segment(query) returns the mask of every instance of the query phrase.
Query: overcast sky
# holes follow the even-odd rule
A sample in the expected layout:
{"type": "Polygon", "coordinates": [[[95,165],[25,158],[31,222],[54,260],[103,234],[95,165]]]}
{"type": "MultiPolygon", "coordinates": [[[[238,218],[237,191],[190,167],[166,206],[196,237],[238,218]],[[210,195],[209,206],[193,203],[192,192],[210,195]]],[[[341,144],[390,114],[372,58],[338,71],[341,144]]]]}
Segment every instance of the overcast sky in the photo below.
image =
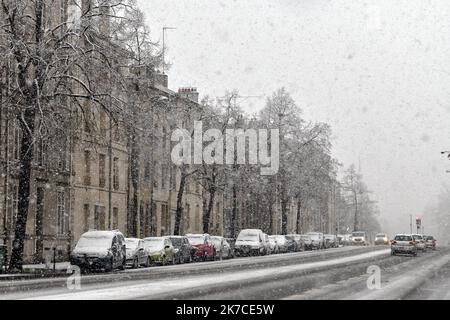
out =
{"type": "MultiPolygon", "coordinates": [[[[147,17],[154,40],[162,39],[162,26],[177,27],[166,32],[167,60],[173,64],[169,72],[169,87],[175,90],[183,86],[196,86],[202,95],[220,96],[228,89],[238,89],[242,95],[269,95],[280,86],[285,86],[303,110],[306,120],[328,122],[333,128],[334,156],[346,166],[352,163],[360,167],[366,181],[378,203],[389,232],[409,232],[409,215],[421,214],[426,205],[435,201],[443,183],[450,182],[450,164],[439,152],[450,149],[450,1],[398,0],[375,1],[277,0],[138,0],[147,17]]],[[[245,102],[247,112],[257,111],[264,105],[265,99],[250,99],[245,102]]]]}

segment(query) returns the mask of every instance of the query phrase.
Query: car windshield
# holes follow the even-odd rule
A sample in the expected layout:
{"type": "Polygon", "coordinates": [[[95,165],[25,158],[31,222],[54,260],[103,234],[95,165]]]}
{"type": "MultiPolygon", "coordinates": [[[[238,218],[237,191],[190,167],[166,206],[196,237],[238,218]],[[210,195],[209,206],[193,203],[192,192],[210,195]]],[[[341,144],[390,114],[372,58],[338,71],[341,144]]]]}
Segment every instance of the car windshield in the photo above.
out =
{"type": "Polygon", "coordinates": [[[431,240],[429,241],[434,240],[434,237],[433,236],[429,236],[428,235],[427,240],[431,240]]]}
{"type": "Polygon", "coordinates": [[[181,247],[183,243],[183,239],[181,238],[170,238],[171,241],[173,246],[177,248],[181,247]]]}
{"type": "Polygon", "coordinates": [[[320,235],[315,233],[313,234],[308,234],[308,235],[311,239],[315,239],[315,240],[320,238],[320,235]]]}
{"type": "Polygon", "coordinates": [[[139,240],[135,239],[126,239],[125,241],[126,249],[128,249],[133,250],[137,248],[139,243],[139,240]]]}
{"type": "Polygon", "coordinates": [[[197,245],[204,244],[204,240],[203,236],[188,236],[189,242],[193,245],[197,245]]]}
{"type": "Polygon", "coordinates": [[[365,233],[361,232],[355,232],[351,234],[353,235],[351,236],[356,237],[365,237],[365,233]]]}
{"type": "Polygon", "coordinates": [[[418,235],[413,235],[414,240],[422,240],[422,236],[418,235]]]}
{"type": "Polygon", "coordinates": [[[144,246],[149,249],[152,250],[159,250],[163,249],[164,245],[164,239],[162,238],[146,238],[148,239],[144,239],[144,246]]]}
{"type": "Polygon", "coordinates": [[[395,237],[395,241],[412,241],[412,237],[411,236],[403,235],[399,235],[395,237]]]}
{"type": "Polygon", "coordinates": [[[211,240],[215,246],[220,246],[222,243],[222,239],[220,238],[212,237],[211,240]]]}
{"type": "Polygon", "coordinates": [[[111,247],[112,243],[112,238],[109,236],[103,236],[97,235],[99,236],[82,236],[79,240],[76,246],[78,249],[93,248],[100,248],[102,249],[111,247]]]}
{"type": "Polygon", "coordinates": [[[379,238],[383,238],[387,236],[384,234],[377,234],[376,237],[379,238]]]}
{"type": "Polygon", "coordinates": [[[239,241],[247,241],[252,242],[259,241],[259,235],[256,233],[240,233],[237,239],[239,241]]]}

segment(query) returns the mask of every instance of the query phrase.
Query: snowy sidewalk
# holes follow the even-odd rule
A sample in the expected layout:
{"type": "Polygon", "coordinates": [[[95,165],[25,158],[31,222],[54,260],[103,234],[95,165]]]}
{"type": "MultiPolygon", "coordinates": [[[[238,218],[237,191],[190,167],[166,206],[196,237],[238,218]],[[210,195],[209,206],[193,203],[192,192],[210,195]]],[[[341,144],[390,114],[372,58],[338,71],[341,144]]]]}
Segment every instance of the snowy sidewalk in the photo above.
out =
{"type": "Polygon", "coordinates": [[[5,273],[7,274],[0,274],[0,281],[22,280],[27,279],[38,278],[56,275],[66,274],[67,269],[69,268],[70,264],[69,262],[61,262],[55,264],[55,273],[53,270],[53,263],[49,264],[33,264],[23,265],[23,273],[11,274],[5,273]]]}

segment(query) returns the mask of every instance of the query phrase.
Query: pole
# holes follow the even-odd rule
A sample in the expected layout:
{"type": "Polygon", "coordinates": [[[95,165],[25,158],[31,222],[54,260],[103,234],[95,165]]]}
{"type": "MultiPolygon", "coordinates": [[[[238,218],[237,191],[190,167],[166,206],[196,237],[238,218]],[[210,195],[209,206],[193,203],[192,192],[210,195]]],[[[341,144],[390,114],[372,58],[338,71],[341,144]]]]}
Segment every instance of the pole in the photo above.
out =
{"type": "Polygon", "coordinates": [[[410,232],[412,235],[413,231],[413,223],[412,218],[413,220],[412,215],[410,215],[410,232]]]}

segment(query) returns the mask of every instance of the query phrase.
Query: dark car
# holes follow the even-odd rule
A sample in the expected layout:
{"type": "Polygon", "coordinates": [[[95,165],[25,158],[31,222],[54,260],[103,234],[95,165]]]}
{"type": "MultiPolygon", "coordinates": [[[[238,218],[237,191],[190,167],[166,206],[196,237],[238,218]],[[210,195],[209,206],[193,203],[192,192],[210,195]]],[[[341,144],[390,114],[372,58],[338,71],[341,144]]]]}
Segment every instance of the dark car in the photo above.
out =
{"type": "Polygon", "coordinates": [[[227,241],[231,248],[231,252],[233,259],[235,256],[235,247],[236,239],[234,238],[225,238],[226,242],[227,241]]]}
{"type": "Polygon", "coordinates": [[[122,270],[125,269],[126,261],[126,252],[125,239],[122,233],[118,231],[90,231],[83,234],[80,238],[70,257],[70,263],[79,267],[83,271],[96,269],[99,270],[111,271],[117,268],[122,270]]]}
{"type": "Polygon", "coordinates": [[[193,253],[195,250],[191,244],[190,243],[187,237],[183,236],[170,236],[169,238],[171,241],[175,251],[175,262],[179,264],[192,262],[193,258],[193,253]]]}
{"type": "Polygon", "coordinates": [[[295,239],[292,235],[288,235],[286,236],[285,236],[287,243],[287,251],[290,252],[294,252],[298,251],[298,247],[297,243],[295,239]]]}

